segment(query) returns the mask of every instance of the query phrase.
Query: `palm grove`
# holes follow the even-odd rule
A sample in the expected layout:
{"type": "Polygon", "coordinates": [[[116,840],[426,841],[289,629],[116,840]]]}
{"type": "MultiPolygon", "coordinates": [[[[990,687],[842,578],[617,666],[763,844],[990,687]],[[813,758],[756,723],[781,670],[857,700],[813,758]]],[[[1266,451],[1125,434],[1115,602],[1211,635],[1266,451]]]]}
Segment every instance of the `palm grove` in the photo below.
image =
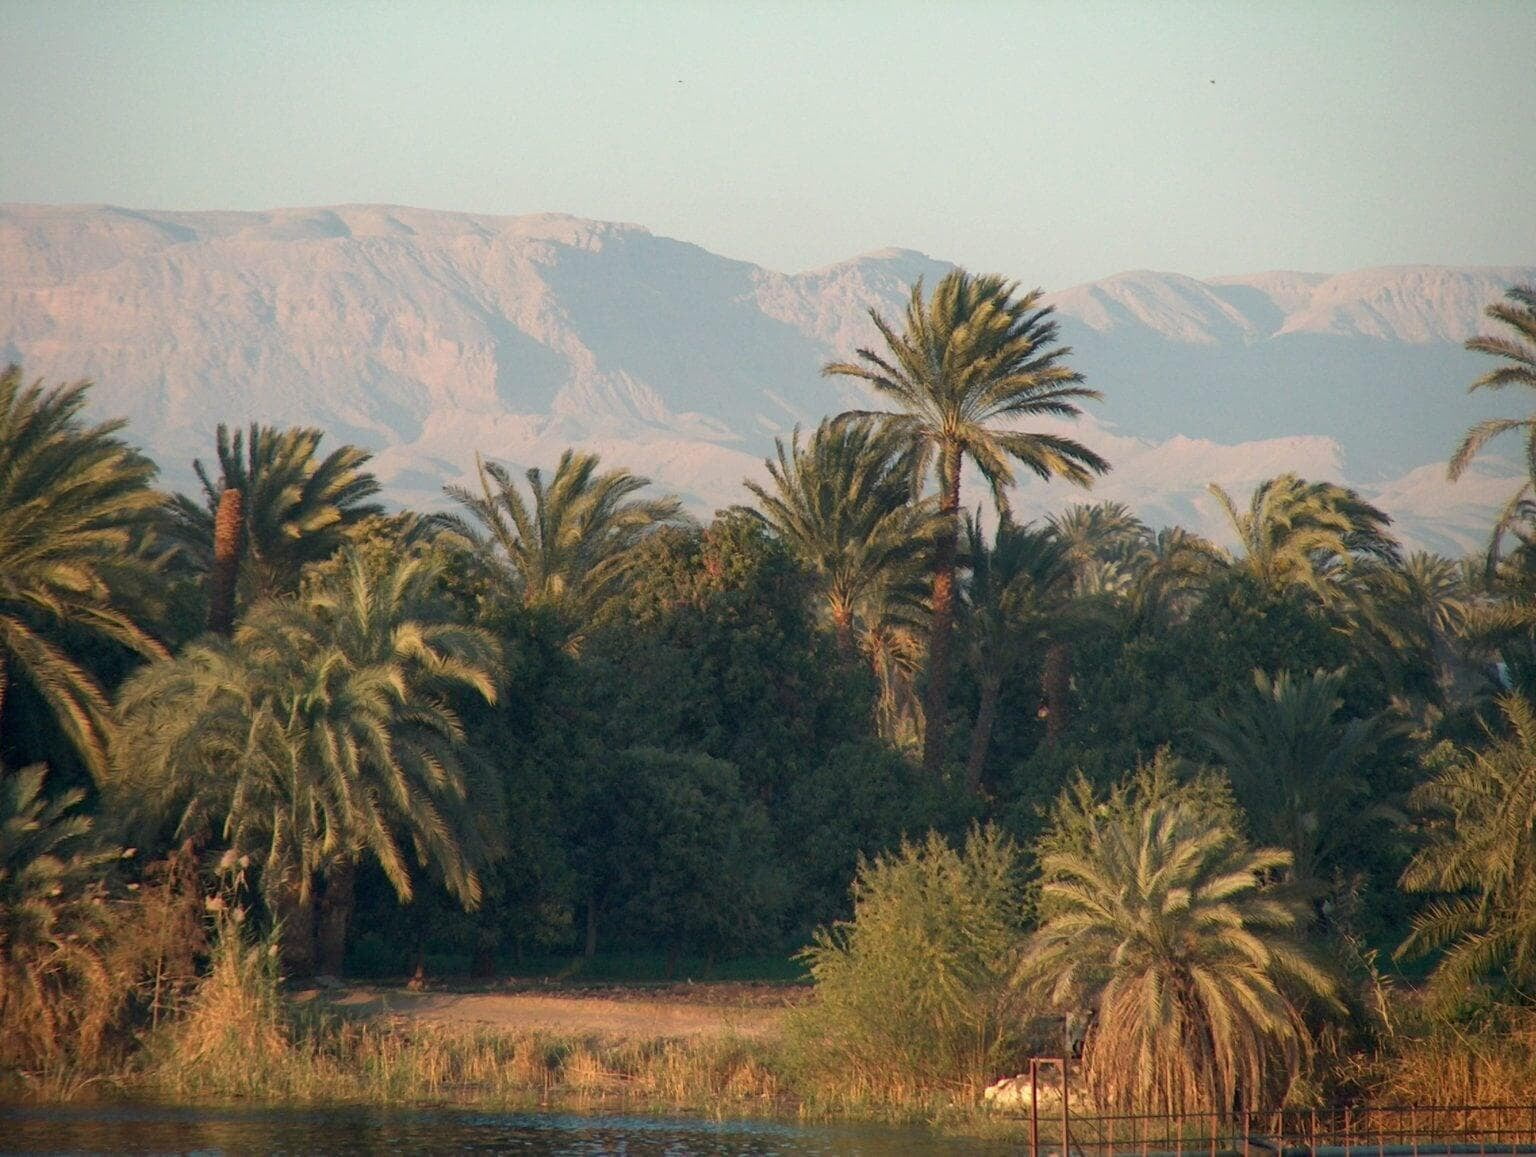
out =
{"type": "MultiPolygon", "coordinates": [[[[403,972],[446,959],[485,975],[525,959],[631,951],[716,960],[801,946],[819,995],[800,1031],[830,1054],[867,1047],[937,1081],[979,1077],[1016,1056],[1029,1017],[1092,1012],[1083,1070],[1103,1103],[1163,1107],[1270,1103],[1320,1090],[1317,1040],[1372,1041],[1360,993],[1381,979],[1375,947],[1432,961],[1434,985],[1518,1007],[1536,976],[1536,504],[1529,481],[1499,517],[1487,557],[1459,561],[1401,551],[1386,515],[1346,487],[1282,474],[1244,496],[1211,489],[1230,526],[1231,550],[1180,528],[1150,529],[1117,503],[1067,502],[1041,525],[1015,523],[1007,498],[1022,477],[1085,487],[1111,465],[1077,440],[1031,428],[1092,400],[1037,293],[959,271],[912,293],[904,320],[872,316],[881,343],[822,371],[863,381],[881,408],[844,413],[784,442],[741,504],[700,525],[634,475],[576,449],[519,477],[488,458],[443,514],[385,513],[366,453],[305,429],[221,429],[195,496],[156,492],[155,466],[110,423],[86,420],[87,386],[29,383],[18,366],[0,375],[0,765],[0,1007],[0,1066],[23,1071],[128,1038],[145,1017],[145,963],[120,946],[157,880],[180,879],[196,900],[218,889],[213,865],[239,864],[259,923],[277,930],[287,973],[403,972]],[[888,1039],[907,1012],[869,1003],[856,981],[883,968],[914,973],[883,988],[898,997],[943,972],[953,1023],[968,1025],[964,1056],[888,1039]],[[967,467],[989,497],[974,511],[961,503],[967,467]],[[883,927],[902,950],[870,957],[883,927]]],[[[1472,388],[1536,387],[1536,290],[1518,287],[1487,311],[1501,331],[1467,343],[1497,362],[1472,388]]],[[[1498,433],[1536,428],[1513,418],[1475,426],[1452,461],[1453,478],[1498,433]]]]}

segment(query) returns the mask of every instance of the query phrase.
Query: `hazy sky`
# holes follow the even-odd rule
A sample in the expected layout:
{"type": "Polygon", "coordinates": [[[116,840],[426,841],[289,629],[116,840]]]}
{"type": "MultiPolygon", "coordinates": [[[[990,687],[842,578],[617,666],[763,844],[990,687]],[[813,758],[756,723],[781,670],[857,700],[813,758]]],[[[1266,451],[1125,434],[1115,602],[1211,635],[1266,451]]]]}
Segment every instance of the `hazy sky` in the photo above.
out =
{"type": "Polygon", "coordinates": [[[248,208],[374,201],[499,213],[554,211],[625,221],[788,272],[815,266],[897,244],[1055,289],[1132,267],[1208,275],[1283,267],[1327,271],[1390,263],[1536,264],[1536,1],[1444,2],[1017,2],[623,3],[184,3],[0,0],[0,201],[103,202],[139,208],[248,208]]]}

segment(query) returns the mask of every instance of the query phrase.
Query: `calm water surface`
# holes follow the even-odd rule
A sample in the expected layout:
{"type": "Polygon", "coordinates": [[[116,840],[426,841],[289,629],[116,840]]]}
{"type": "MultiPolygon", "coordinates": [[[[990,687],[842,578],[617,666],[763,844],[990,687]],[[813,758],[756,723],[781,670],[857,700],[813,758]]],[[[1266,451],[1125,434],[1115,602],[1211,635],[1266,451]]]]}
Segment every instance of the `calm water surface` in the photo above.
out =
{"type": "Polygon", "coordinates": [[[0,1153],[136,1152],[141,1153],[411,1153],[437,1151],[591,1155],[801,1155],[1000,1154],[1014,1151],[1010,1146],[937,1136],[925,1130],[873,1126],[809,1125],[758,1120],[741,1121],[442,1110],[393,1111],[364,1108],[305,1109],[101,1104],[62,1106],[0,1106],[0,1153]]]}

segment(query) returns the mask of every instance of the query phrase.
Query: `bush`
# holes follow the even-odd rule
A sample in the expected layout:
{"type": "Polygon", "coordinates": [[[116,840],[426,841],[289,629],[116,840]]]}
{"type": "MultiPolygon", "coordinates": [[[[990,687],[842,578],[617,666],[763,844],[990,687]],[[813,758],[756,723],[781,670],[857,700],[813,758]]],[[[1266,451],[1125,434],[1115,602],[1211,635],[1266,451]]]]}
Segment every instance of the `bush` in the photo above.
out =
{"type": "Polygon", "coordinates": [[[861,862],[853,885],[854,919],[818,930],[813,944],[801,953],[815,981],[814,1000],[789,1014],[785,1037],[792,1063],[818,1088],[853,1101],[910,1102],[943,1091],[976,1095],[1010,1056],[1019,1015],[1010,981],[1024,929],[1018,852],[1012,841],[990,826],[972,830],[960,852],[935,832],[920,843],[904,841],[897,852],[861,862]]]}

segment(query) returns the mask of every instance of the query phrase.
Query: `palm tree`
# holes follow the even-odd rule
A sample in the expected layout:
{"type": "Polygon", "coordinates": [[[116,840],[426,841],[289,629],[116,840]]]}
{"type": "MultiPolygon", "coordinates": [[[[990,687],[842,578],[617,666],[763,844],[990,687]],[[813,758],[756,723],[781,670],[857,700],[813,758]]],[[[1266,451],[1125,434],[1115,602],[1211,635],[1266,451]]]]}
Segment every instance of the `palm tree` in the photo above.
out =
{"type": "Polygon", "coordinates": [[[979,684],[980,698],[966,769],[968,785],[973,793],[979,792],[1001,689],[1027,649],[1053,639],[1072,594],[1077,571],[1069,546],[1054,529],[1037,529],[1002,518],[989,547],[976,520],[968,519],[966,559],[970,573],[964,594],[972,663],[979,684]]]}
{"type": "Polygon", "coordinates": [[[347,547],[335,580],[310,592],[302,604],[267,600],[250,611],[231,643],[213,637],[188,646],[176,660],[150,667],[124,686],[119,705],[125,723],[115,790],[147,818],[175,817],[178,835],[191,836],[215,823],[230,847],[257,860],[268,902],[285,916],[286,948],[302,967],[313,940],[317,883],[324,883],[319,925],[324,968],[339,969],[356,868],[365,857],[377,862],[403,903],[414,895],[407,855],[432,868],[452,894],[470,909],[481,899],[477,866],[490,857],[500,801],[470,745],[452,699],[466,693],[494,703],[500,671],[496,643],[485,631],[453,624],[435,594],[441,570],[424,557],[395,557],[371,565],[356,548],[347,547]]]}
{"type": "Polygon", "coordinates": [[[1298,1075],[1310,1041],[1294,1000],[1307,995],[1333,1000],[1333,984],[1294,938],[1298,912],[1263,881],[1291,863],[1289,853],[1275,848],[1250,849],[1239,833],[1231,803],[1210,782],[1178,785],[1166,760],[1161,760],[1103,800],[1083,780],[1057,802],[1053,827],[1039,845],[1041,925],[1028,944],[1020,976],[1026,987],[1058,1008],[1096,1006],[1098,1019],[1083,1043],[1083,1073],[1097,1104],[1122,1112],[1222,1112],[1279,1101],[1298,1075]]]}
{"type": "Polygon", "coordinates": [[[1159,530],[1135,558],[1128,590],[1133,619],[1144,629],[1157,629],[1182,620],[1210,587],[1212,580],[1224,564],[1224,553],[1210,541],[1179,526],[1159,530]]]}
{"type": "Polygon", "coordinates": [[[1109,501],[1100,503],[1080,503],[1069,506],[1061,514],[1048,517],[1047,522],[1066,549],[1076,573],[1076,592],[1084,595],[1121,593],[1130,587],[1135,566],[1142,552],[1152,544],[1153,537],[1147,526],[1122,503],[1109,501]]]}
{"type": "Polygon", "coordinates": [[[933,547],[945,527],[933,499],[910,503],[912,451],[869,422],[822,422],[804,447],[796,430],[788,447],[776,440],[777,460],[767,462],[772,491],[753,480],[744,483],[760,504],[748,514],[770,527],[815,578],[843,654],[852,655],[857,624],[869,620],[872,606],[883,593],[926,576],[933,547]]]}
{"type": "Polygon", "coordinates": [[[923,481],[931,464],[936,469],[940,513],[949,524],[938,544],[932,589],[924,767],[936,775],[944,754],[960,526],[960,481],[963,461],[972,461],[990,486],[1000,513],[1009,511],[1008,495],[1016,462],[1045,480],[1059,476],[1082,486],[1109,469],[1109,463],[1083,445],[1065,436],[1018,430],[1012,423],[1040,416],[1076,417],[1078,400],[1100,396],[1079,384],[1082,376],[1061,363],[1071,350],[1055,344],[1057,331],[1038,289],[1018,296],[1016,284],[994,275],[974,276],[959,268],[943,277],[925,304],[920,280],[912,288],[904,332],[899,334],[873,309],[869,313],[887,348],[884,355],[863,347],[857,351],[858,362],[831,362],[822,373],[861,379],[895,404],[895,411],[852,411],[840,419],[872,418],[916,450],[915,480],[923,481]]]}
{"type": "Polygon", "coordinates": [[[244,588],[246,605],[258,599],[296,592],[303,566],[329,557],[350,540],[357,525],[383,508],[366,500],[379,493],[379,482],[365,469],[370,453],[346,444],[319,459],[320,430],[309,428],[279,429],[252,423],[247,434],[218,425],[216,446],[219,474],[216,480],[198,459],[193,465],[204,489],[202,504],[178,493],[169,507],[178,536],[191,558],[210,575],[209,628],[227,636],[233,628],[237,589],[244,588]]]}
{"type": "Polygon", "coordinates": [[[1390,516],[1361,498],[1356,491],[1327,482],[1310,483],[1289,472],[1261,483],[1254,491],[1247,510],[1240,512],[1227,492],[1213,482],[1209,487],[1222,509],[1243,553],[1232,566],[1250,576],[1270,595],[1300,586],[1327,603],[1340,595],[1339,581],[1359,556],[1396,562],[1399,548],[1389,533],[1390,516]]]}
{"type": "MultiPolygon", "coordinates": [[[[1273,678],[1255,669],[1251,693],[1218,710],[1207,710],[1199,725],[1199,736],[1229,774],[1239,801],[1264,839],[1289,850],[1294,879],[1314,883],[1351,830],[1350,818],[1358,815],[1358,801],[1369,793],[1368,785],[1359,775],[1359,765],[1396,732],[1383,718],[1339,720],[1344,671],[1316,671],[1301,680],[1284,671],[1273,678]]],[[[1379,808],[1366,818],[1383,818],[1379,808]]]]}
{"type": "Polygon", "coordinates": [[[163,648],[143,627],[143,605],[129,593],[145,591],[158,564],[139,548],[163,500],[151,487],[155,466],[115,436],[122,422],[86,426],[80,418],[89,382],[45,389],[40,381],[25,387],[19,366],[0,371],[0,712],[12,681],[24,681],[46,706],[55,724],[93,777],[105,774],[110,712],[103,689],[76,649],[87,641],[107,641],[147,657],[163,657],[163,648]]]}
{"type": "Polygon", "coordinates": [[[1502,976],[1517,990],[1529,991],[1536,982],[1536,797],[1536,709],[1522,696],[1508,695],[1497,701],[1508,732],[1490,735],[1485,750],[1462,750],[1410,799],[1429,818],[1428,839],[1404,872],[1402,883],[1409,891],[1441,893],[1414,921],[1412,933],[1396,954],[1400,957],[1445,949],[1433,978],[1447,993],[1462,994],[1479,981],[1502,976]]]}
{"type": "Polygon", "coordinates": [[[11,774],[0,768],[0,1066],[30,1069],[58,1063],[67,1053],[84,1060],[95,1050],[129,986],[117,981],[105,942],[111,923],[102,883],[108,864],[119,858],[119,852],[94,840],[91,818],[77,811],[85,792],[72,789],[50,800],[42,792],[46,769],[36,765],[11,774]]]}
{"type": "MultiPolygon", "coordinates": [[[[1536,285],[1511,286],[1504,294],[1508,300],[1487,306],[1484,315],[1511,328],[1513,336],[1478,335],[1465,342],[1465,349],[1505,359],[1506,363],[1480,376],[1469,386],[1469,392],[1484,388],[1497,390],[1513,384],[1536,390],[1536,285]]],[[[1522,419],[1487,419],[1470,428],[1449,462],[1448,477],[1453,483],[1461,476],[1488,441],[1510,430],[1525,430],[1527,479],[1508,502],[1495,523],[1489,557],[1496,557],[1504,534],[1529,516],[1528,503],[1536,486],[1536,416],[1522,419]]]]}
{"type": "Polygon", "coordinates": [[[484,531],[482,535],[457,516],[444,516],[443,521],[498,563],[504,583],[526,607],[549,609],[564,619],[568,647],[577,647],[587,626],[621,588],[640,542],[656,527],[683,522],[681,504],[675,497],[641,500],[630,497],[650,484],[648,479],[619,468],[598,474],[599,456],[567,449],[547,484],[539,467],[526,471],[529,493],[526,499],[504,466],[477,459],[480,493],[450,484],[444,492],[465,508],[484,531]]]}

